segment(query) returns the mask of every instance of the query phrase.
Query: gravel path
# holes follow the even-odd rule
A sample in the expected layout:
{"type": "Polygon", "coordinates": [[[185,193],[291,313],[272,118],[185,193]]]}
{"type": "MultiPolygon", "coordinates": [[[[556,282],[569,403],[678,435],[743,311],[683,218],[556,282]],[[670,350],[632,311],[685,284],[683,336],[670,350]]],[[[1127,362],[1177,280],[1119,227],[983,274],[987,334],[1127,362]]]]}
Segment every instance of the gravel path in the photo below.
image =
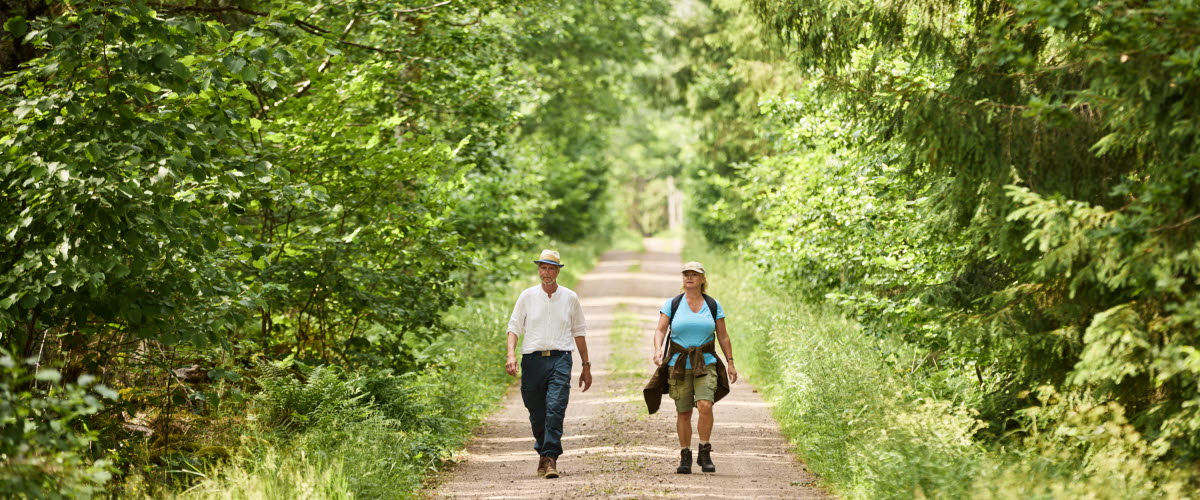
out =
{"type": "MultiPolygon", "coordinates": [[[[828,498],[827,494],[813,486],[816,477],[792,457],[767,404],[745,377],[733,385],[731,394],[714,406],[713,457],[718,473],[701,474],[697,465],[691,475],[674,474],[679,449],[674,430],[673,402],[666,395],[659,413],[647,416],[640,390],[651,373],[651,340],[661,304],[679,291],[680,243],[676,240],[647,239],[645,253],[609,251],[576,287],[589,325],[588,345],[593,365],[594,384],[586,394],[577,388],[579,365],[577,357],[571,396],[564,428],[564,453],[557,462],[562,478],[550,480],[535,475],[537,460],[525,410],[516,384],[510,389],[499,411],[489,417],[454,465],[437,478],[430,490],[423,492],[427,498],[512,499],[597,497],[604,498],[828,498]],[[614,346],[613,322],[623,319],[637,330],[635,342],[614,346]],[[624,349],[618,356],[636,356],[639,369],[634,374],[614,372],[614,349],[624,349]]],[[[734,347],[737,353],[737,331],[730,331],[734,347]]],[[[497,369],[503,369],[503,359],[496,360],[497,369]]],[[[693,436],[693,451],[699,439],[693,436]]]]}

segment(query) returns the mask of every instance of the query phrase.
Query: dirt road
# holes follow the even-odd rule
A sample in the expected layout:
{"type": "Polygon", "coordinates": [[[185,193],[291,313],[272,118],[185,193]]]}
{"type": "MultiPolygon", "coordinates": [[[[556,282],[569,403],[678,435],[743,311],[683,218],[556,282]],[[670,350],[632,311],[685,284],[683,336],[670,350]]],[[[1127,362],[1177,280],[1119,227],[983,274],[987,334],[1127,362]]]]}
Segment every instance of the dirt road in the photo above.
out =
{"type": "MultiPolygon", "coordinates": [[[[680,243],[675,240],[647,239],[645,252],[607,252],[594,270],[586,275],[575,289],[580,296],[589,327],[588,343],[595,382],[587,393],[572,389],[564,427],[564,453],[557,462],[562,478],[550,480],[535,475],[537,461],[527,415],[516,385],[509,391],[501,410],[488,418],[457,463],[444,473],[424,496],[431,498],[513,499],[599,497],[639,498],[662,497],[699,498],[827,498],[826,494],[813,486],[815,477],[791,455],[768,406],[745,377],[734,384],[731,394],[714,406],[713,457],[718,473],[702,474],[696,466],[692,475],[675,475],[679,449],[674,430],[674,407],[667,395],[658,414],[647,415],[640,391],[651,373],[652,334],[663,302],[679,291],[680,243]]],[[[578,382],[579,363],[577,357],[572,380],[578,382]]],[[[737,350],[737,332],[731,331],[735,354],[737,350]]],[[[503,369],[503,360],[497,360],[497,369],[503,369]]],[[[693,451],[699,440],[693,437],[693,451]]]]}

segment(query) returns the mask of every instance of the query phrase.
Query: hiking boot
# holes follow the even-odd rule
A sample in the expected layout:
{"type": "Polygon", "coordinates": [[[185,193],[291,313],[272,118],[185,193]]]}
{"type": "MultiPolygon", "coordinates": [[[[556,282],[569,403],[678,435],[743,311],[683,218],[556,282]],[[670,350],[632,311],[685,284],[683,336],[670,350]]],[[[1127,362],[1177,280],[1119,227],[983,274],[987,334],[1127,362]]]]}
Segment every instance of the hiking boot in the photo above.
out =
{"type": "Polygon", "coordinates": [[[559,478],[560,476],[559,472],[556,469],[556,459],[552,457],[546,456],[544,458],[546,469],[544,475],[545,478],[550,479],[559,478]]]}
{"type": "Polygon", "coordinates": [[[540,455],[537,468],[537,474],[540,476],[545,476],[547,469],[547,457],[540,455]]]}
{"type": "Polygon", "coordinates": [[[697,463],[701,466],[702,472],[708,473],[712,473],[716,471],[715,465],[713,463],[710,455],[712,450],[711,443],[706,444],[701,444],[698,452],[697,463]]]}
{"type": "Polygon", "coordinates": [[[680,453],[680,464],[677,469],[677,474],[691,474],[692,458],[692,454],[690,448],[683,448],[680,453]]]}

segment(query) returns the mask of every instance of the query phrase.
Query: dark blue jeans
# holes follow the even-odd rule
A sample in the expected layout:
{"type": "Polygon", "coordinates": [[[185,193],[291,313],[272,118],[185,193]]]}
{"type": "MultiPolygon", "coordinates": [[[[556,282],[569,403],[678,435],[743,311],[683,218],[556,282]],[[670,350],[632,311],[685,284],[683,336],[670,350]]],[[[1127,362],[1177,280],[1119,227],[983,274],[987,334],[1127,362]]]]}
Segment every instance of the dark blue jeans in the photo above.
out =
{"type": "Polygon", "coordinates": [[[535,442],[534,450],[543,456],[549,456],[556,459],[563,451],[561,442],[565,412],[567,408],[571,383],[572,354],[568,352],[560,355],[542,356],[537,352],[530,354],[523,354],[521,362],[522,375],[521,384],[521,391],[524,404],[529,412],[529,418],[535,442]]]}

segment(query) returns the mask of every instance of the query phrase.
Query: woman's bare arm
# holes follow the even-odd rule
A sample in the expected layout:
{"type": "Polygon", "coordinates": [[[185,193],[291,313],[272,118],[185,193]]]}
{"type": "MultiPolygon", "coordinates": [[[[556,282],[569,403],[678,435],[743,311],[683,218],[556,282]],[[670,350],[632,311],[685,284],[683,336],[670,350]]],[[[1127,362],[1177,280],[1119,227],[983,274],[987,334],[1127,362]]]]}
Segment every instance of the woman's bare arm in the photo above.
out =
{"type": "Polygon", "coordinates": [[[652,356],[652,360],[656,366],[661,364],[664,355],[663,344],[670,322],[670,318],[665,314],[660,312],[660,316],[654,337],[654,355],[652,356]]]}

